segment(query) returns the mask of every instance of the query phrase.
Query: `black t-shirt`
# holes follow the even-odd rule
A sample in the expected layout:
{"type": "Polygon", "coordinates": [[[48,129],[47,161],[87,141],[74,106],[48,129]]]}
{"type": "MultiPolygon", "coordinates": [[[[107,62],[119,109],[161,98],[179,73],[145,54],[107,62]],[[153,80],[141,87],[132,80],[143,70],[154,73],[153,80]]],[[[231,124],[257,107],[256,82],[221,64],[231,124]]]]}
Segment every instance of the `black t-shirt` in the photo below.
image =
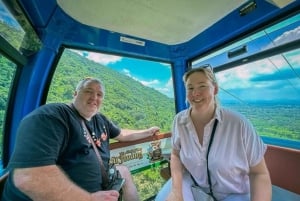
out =
{"type": "MultiPolygon", "coordinates": [[[[92,146],[86,139],[84,129],[82,126],[80,118],[74,110],[68,104],[55,103],[42,106],[31,113],[22,120],[18,129],[15,149],[9,163],[8,167],[11,172],[15,168],[24,168],[51,165],[56,165],[60,166],[72,181],[84,189],[90,192],[101,190],[101,185],[102,181],[99,161],[92,146]]],[[[102,157],[103,162],[107,167],[110,158],[109,145],[109,139],[117,137],[120,133],[120,129],[103,115],[99,113],[89,121],[85,121],[87,127],[91,133],[95,134],[96,138],[101,138],[101,144],[98,149],[102,157]]],[[[17,201],[30,200],[24,196],[23,198],[21,191],[17,193],[10,176],[5,187],[3,200],[17,201]]]]}

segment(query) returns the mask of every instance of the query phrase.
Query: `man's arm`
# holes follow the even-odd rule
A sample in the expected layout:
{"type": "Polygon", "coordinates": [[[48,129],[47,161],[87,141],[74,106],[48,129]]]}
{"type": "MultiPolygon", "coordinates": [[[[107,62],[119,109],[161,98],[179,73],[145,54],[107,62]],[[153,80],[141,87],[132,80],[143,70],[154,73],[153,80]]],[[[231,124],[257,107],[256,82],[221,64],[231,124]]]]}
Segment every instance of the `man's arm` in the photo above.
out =
{"type": "Polygon", "coordinates": [[[155,127],[148,128],[150,129],[139,130],[121,129],[121,133],[115,138],[113,138],[119,141],[132,141],[142,139],[151,136],[155,135],[158,131],[159,133],[159,127],[153,126],[155,127]]]}
{"type": "Polygon", "coordinates": [[[35,201],[105,201],[117,201],[120,194],[116,191],[100,191],[92,194],[82,189],[73,183],[57,166],[53,165],[38,167],[30,168],[21,168],[13,170],[13,180],[16,187],[28,196],[35,201]]]}
{"type": "Polygon", "coordinates": [[[251,197],[251,201],[270,201],[272,196],[272,186],[268,170],[264,159],[255,166],[250,168],[250,175],[249,173],[250,181],[251,197]]]}

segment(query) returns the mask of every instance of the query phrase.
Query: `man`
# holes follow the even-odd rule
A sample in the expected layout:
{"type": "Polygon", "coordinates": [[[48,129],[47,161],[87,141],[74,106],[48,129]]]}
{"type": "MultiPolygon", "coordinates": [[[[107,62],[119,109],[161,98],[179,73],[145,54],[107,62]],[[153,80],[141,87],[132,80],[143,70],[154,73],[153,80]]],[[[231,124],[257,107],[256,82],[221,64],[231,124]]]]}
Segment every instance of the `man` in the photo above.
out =
{"type": "MultiPolygon", "coordinates": [[[[100,163],[94,150],[90,140],[93,140],[100,154],[104,164],[107,170],[110,155],[109,150],[109,139],[112,138],[121,141],[131,141],[141,139],[153,135],[160,130],[157,126],[144,130],[131,130],[121,129],[116,126],[103,115],[98,112],[104,98],[104,86],[100,80],[92,78],[87,78],[79,82],[76,88],[72,104],[70,105],[59,103],[48,104],[40,107],[24,118],[19,126],[15,148],[14,152],[8,166],[10,174],[5,186],[2,201],[30,201],[28,200],[40,201],[114,201],[118,200],[119,195],[118,191],[112,190],[102,190],[103,179],[101,176],[100,163]],[[84,128],[88,128],[88,133],[84,128]]],[[[124,201],[132,201],[139,200],[136,188],[131,177],[129,170],[124,166],[118,167],[122,176],[126,180],[123,190],[123,197],[124,201]]]]}

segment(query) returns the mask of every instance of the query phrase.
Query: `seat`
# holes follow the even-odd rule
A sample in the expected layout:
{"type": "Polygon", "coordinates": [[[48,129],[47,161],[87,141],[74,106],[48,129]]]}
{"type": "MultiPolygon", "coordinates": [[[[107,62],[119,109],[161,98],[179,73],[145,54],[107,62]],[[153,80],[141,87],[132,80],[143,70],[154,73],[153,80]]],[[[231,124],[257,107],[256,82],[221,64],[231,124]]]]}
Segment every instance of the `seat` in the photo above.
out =
{"type": "MultiPolygon", "coordinates": [[[[279,187],[274,185],[272,187],[272,201],[300,201],[300,195],[297,194],[279,187]]],[[[155,201],[165,201],[166,199],[166,198],[171,190],[172,184],[171,179],[169,179],[158,193],[155,199],[155,201]]]]}

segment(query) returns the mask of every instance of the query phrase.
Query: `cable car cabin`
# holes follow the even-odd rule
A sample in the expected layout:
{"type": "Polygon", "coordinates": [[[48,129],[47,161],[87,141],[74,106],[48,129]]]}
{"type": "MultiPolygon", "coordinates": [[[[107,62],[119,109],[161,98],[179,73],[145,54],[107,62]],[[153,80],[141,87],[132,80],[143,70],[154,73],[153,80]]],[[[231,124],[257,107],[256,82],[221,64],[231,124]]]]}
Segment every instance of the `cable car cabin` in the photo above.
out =
{"type": "Polygon", "coordinates": [[[218,97],[222,106],[231,108],[245,115],[253,124],[258,133],[268,146],[265,158],[270,173],[273,186],[273,201],[300,201],[300,33],[300,0],[249,0],[212,1],[200,0],[178,1],[159,1],[75,0],[50,0],[46,1],[34,0],[2,0],[0,4],[1,12],[0,60],[1,64],[0,84],[1,172],[1,189],[9,172],[7,166],[15,145],[16,131],[23,117],[41,105],[54,102],[70,103],[77,80],[90,76],[99,78],[104,82],[107,92],[101,111],[120,127],[138,129],[156,125],[160,127],[160,135],[129,143],[111,142],[111,162],[128,165],[132,173],[142,200],[158,200],[168,185],[169,175],[164,174],[168,167],[171,148],[171,128],[174,115],[188,107],[182,77],[187,70],[206,64],[212,65],[217,80],[220,86],[218,97]]]}

